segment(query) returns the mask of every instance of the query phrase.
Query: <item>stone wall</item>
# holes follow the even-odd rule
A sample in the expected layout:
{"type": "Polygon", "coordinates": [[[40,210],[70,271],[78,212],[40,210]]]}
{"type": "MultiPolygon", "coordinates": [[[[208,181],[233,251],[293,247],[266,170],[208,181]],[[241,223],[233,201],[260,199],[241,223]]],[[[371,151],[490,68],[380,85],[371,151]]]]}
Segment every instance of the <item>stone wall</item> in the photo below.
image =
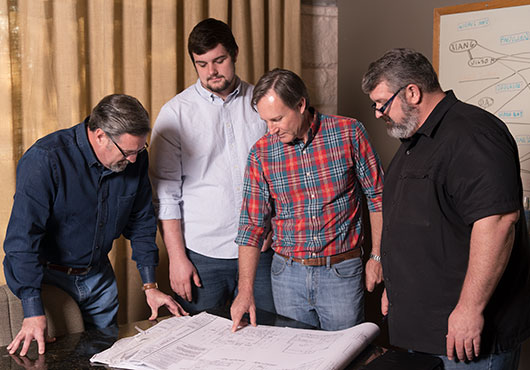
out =
{"type": "Polygon", "coordinates": [[[302,0],[301,14],[302,50],[302,77],[308,88],[311,100],[311,105],[324,114],[337,114],[337,93],[338,57],[338,9],[336,0],[302,0]]]}

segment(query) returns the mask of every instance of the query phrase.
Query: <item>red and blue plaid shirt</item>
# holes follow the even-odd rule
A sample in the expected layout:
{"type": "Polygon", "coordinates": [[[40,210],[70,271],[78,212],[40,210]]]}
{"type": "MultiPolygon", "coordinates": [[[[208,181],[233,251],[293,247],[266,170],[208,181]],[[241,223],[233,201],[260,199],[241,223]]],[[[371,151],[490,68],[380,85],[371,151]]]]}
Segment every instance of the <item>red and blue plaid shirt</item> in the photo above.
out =
{"type": "Polygon", "coordinates": [[[368,140],[366,130],[360,122],[349,118],[315,113],[309,132],[307,142],[296,140],[289,144],[282,143],[276,135],[265,134],[251,149],[247,163],[243,193],[243,202],[236,244],[244,246],[260,247],[266,235],[268,220],[271,220],[273,232],[273,249],[278,253],[298,258],[311,258],[339,254],[361,246],[363,241],[362,212],[362,194],[366,196],[369,212],[378,212],[382,210],[383,170],[378,157],[368,140]]]}

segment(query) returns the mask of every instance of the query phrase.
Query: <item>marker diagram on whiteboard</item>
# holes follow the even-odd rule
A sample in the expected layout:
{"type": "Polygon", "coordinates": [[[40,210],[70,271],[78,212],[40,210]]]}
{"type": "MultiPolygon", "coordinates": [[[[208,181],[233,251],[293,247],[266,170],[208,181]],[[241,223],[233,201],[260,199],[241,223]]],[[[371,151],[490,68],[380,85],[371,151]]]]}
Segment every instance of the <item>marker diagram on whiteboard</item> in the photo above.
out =
{"type": "Polygon", "coordinates": [[[440,17],[440,29],[439,72],[440,82],[444,90],[452,89],[460,100],[477,105],[493,113],[507,124],[518,145],[521,167],[521,174],[526,197],[530,194],[530,21],[530,5],[452,14],[440,17]]]}

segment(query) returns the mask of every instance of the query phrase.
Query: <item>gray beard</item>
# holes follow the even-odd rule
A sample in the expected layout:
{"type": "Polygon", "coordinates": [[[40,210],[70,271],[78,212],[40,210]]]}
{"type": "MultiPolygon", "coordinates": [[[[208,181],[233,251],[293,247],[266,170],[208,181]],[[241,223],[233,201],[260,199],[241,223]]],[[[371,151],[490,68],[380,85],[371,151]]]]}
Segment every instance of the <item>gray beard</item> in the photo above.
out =
{"type": "Polygon", "coordinates": [[[128,161],[125,162],[119,162],[115,164],[109,166],[109,169],[114,172],[123,172],[129,163],[128,161]]]}
{"type": "Polygon", "coordinates": [[[404,113],[404,117],[402,121],[398,123],[393,120],[387,124],[387,132],[389,136],[400,139],[412,137],[411,136],[415,133],[418,128],[420,124],[418,117],[418,109],[414,107],[400,101],[402,109],[404,113]]]}

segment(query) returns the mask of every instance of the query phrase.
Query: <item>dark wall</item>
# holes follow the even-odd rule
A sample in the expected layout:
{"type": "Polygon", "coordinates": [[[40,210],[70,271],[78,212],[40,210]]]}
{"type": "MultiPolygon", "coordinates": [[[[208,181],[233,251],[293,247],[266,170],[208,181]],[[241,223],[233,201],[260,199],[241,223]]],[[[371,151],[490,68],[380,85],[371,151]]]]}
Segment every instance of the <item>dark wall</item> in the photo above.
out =
{"type": "Polygon", "coordinates": [[[396,47],[408,47],[416,49],[431,59],[432,55],[433,21],[434,8],[462,4],[467,2],[460,0],[401,0],[397,1],[387,0],[353,1],[349,0],[338,0],[339,37],[338,42],[339,54],[338,77],[338,114],[356,118],[365,124],[372,141],[386,168],[399,144],[399,140],[388,138],[383,122],[375,119],[369,98],[362,93],[360,86],[361,79],[370,62],[381,56],[386,50],[396,47]]]}
{"type": "MultiPolygon", "coordinates": [[[[461,0],[369,0],[338,0],[338,46],[339,50],[338,77],[338,114],[359,119],[366,126],[374,146],[386,169],[400,142],[387,136],[384,122],[375,119],[369,98],[362,93],[360,86],[361,79],[370,62],[381,56],[386,50],[396,47],[409,47],[421,52],[432,61],[433,15],[435,8],[477,2],[461,0]]],[[[367,295],[367,319],[379,323],[379,301],[381,290],[367,295]]],[[[530,369],[530,340],[523,345],[519,369],[530,369]]],[[[387,341],[384,330],[379,342],[384,345],[387,341]]]]}

